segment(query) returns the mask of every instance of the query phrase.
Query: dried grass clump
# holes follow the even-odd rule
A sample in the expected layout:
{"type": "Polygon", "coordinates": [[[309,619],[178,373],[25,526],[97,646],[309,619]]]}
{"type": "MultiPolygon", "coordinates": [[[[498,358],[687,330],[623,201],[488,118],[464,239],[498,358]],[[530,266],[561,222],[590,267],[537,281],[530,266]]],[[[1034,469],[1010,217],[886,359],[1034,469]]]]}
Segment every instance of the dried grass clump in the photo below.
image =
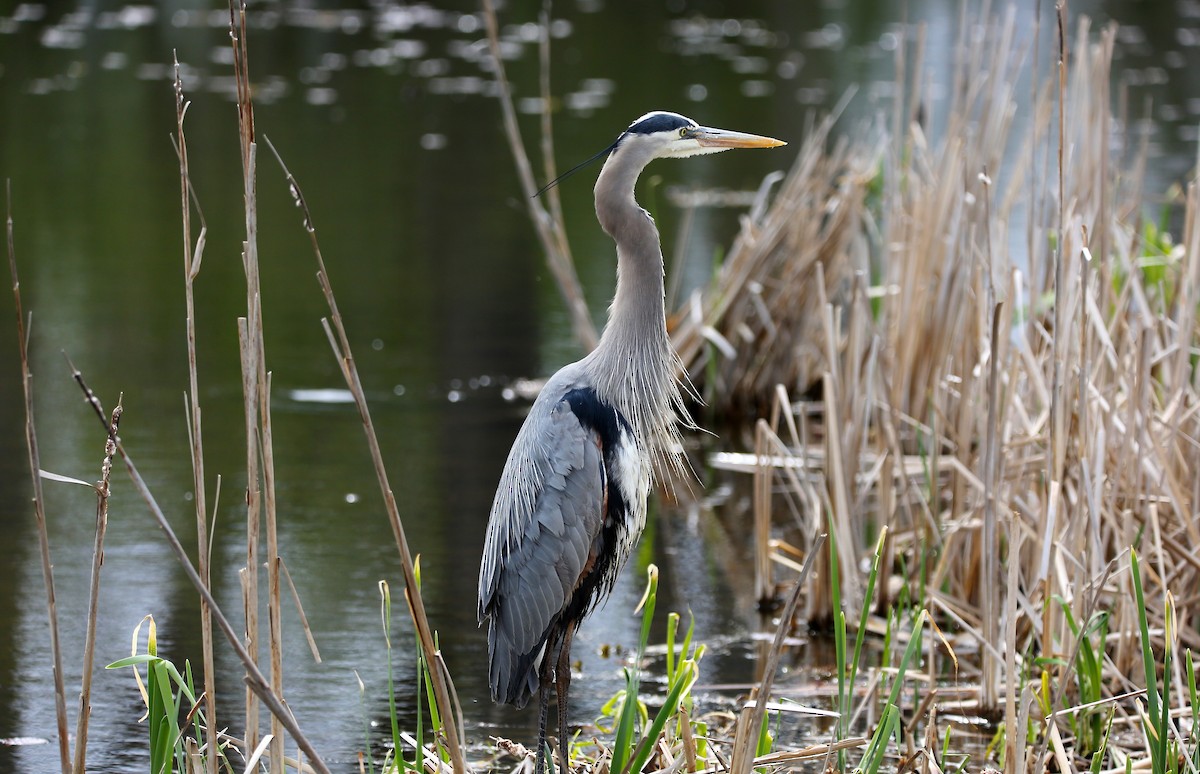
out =
{"type": "MultiPolygon", "coordinates": [[[[870,541],[887,527],[886,564],[896,575],[877,590],[876,609],[882,612],[898,589],[960,636],[956,648],[980,653],[977,662],[954,662],[930,647],[929,669],[974,686],[973,706],[1005,718],[1008,771],[1044,767],[1047,744],[1061,767],[1094,753],[1079,741],[1080,649],[1099,648],[1103,706],[1115,708],[1108,763],[1118,768],[1145,757],[1123,729],[1142,723],[1129,689],[1146,683],[1130,564],[1131,546],[1142,558],[1151,652],[1200,648],[1197,612],[1200,601],[1200,402],[1196,307],[1200,282],[1200,187],[1188,185],[1182,243],[1146,224],[1141,215],[1143,152],[1128,152],[1124,121],[1112,118],[1109,85],[1115,27],[1095,34],[1083,19],[1069,48],[1061,19],[1050,75],[1036,77],[1025,135],[1014,136],[1017,79],[1031,57],[1011,15],[977,33],[962,24],[952,98],[945,119],[922,126],[920,83],[903,90],[884,152],[871,143],[833,146],[820,130],[806,146],[771,210],[758,222],[747,222],[713,293],[693,299],[675,334],[693,378],[719,408],[775,406],[774,418],[760,424],[755,456],[717,455],[718,464],[757,471],[756,510],[760,491],[784,491],[806,537],[828,528],[841,574],[842,609],[855,609],[865,593],[856,577],[870,541]],[[1077,628],[1101,611],[1108,612],[1108,639],[1093,643],[1077,628]],[[868,172],[881,157],[880,181],[868,172]],[[788,395],[815,396],[793,406],[788,395]]],[[[817,619],[834,615],[827,556],[814,572],[808,613],[817,619]]],[[[1159,678],[1181,698],[1187,682],[1178,665],[1159,678]]],[[[760,590],[774,589],[772,563],[760,563],[760,590]]],[[[760,537],[777,566],[792,561],[760,537]]]]}
{"type": "Polygon", "coordinates": [[[807,132],[797,159],[770,208],[760,219],[745,218],[740,232],[707,293],[695,292],[669,323],[678,352],[707,403],[723,413],[745,409],[752,415],[767,405],[776,385],[806,386],[819,379],[825,360],[821,342],[821,310],[827,297],[845,297],[855,275],[867,270],[869,257],[868,236],[871,230],[868,203],[880,153],[840,140],[828,151],[833,120],[827,119],[807,132]]]}

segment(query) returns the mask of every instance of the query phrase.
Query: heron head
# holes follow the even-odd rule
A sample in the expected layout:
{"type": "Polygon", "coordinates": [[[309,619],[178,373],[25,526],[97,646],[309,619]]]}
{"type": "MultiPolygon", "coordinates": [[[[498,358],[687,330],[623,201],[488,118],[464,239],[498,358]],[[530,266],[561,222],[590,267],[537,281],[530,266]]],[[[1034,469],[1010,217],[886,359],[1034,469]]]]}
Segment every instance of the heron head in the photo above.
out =
{"type": "Polygon", "coordinates": [[[646,146],[653,158],[684,158],[699,155],[716,153],[735,148],[769,148],[787,145],[783,141],[768,137],[699,125],[696,121],[676,113],[664,111],[652,111],[635,120],[617,141],[616,148],[628,143],[646,146]]]}
{"type": "Polygon", "coordinates": [[[635,120],[611,145],[557,177],[534,194],[535,198],[596,160],[622,149],[637,149],[643,161],[659,158],[680,158],[715,153],[734,148],[769,148],[783,146],[788,143],[774,138],[703,126],[682,115],[666,111],[652,111],[635,120]]]}

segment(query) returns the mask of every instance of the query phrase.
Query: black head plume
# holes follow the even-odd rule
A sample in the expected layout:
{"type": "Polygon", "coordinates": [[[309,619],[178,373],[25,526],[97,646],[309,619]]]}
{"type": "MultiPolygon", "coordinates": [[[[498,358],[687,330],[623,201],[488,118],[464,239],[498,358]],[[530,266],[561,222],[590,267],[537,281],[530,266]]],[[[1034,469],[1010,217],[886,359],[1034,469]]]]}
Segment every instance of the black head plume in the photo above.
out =
{"type": "Polygon", "coordinates": [[[611,145],[605,148],[586,160],[576,165],[560,175],[537,191],[532,198],[536,198],[548,190],[598,159],[615,150],[624,135],[624,132],[611,145]]]}

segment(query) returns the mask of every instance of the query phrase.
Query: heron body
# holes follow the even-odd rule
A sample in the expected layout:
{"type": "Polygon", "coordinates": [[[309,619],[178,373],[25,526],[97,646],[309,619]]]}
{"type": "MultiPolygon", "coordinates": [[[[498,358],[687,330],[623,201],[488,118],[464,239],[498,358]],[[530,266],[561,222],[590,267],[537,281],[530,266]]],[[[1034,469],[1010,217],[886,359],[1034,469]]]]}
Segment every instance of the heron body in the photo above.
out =
{"type": "Polygon", "coordinates": [[[617,284],[606,327],[595,350],[581,360],[563,367],[547,381],[519,432],[509,453],[491,510],[479,580],[479,621],[489,620],[489,674],[493,699],[522,708],[536,692],[540,705],[537,771],[543,771],[548,697],[552,679],[557,691],[560,761],[567,764],[566,704],[570,678],[570,642],[579,622],[607,596],[645,526],[648,495],[655,467],[682,468],[678,447],[683,401],[676,375],[681,371],[665,327],[663,260],[658,232],[650,215],[635,202],[634,186],[643,168],[655,158],[685,157],[740,147],[774,147],[785,143],[769,138],[703,127],[679,114],[657,111],[638,118],[614,143],[595,185],[596,215],[602,227],[617,243],[617,284]]]}

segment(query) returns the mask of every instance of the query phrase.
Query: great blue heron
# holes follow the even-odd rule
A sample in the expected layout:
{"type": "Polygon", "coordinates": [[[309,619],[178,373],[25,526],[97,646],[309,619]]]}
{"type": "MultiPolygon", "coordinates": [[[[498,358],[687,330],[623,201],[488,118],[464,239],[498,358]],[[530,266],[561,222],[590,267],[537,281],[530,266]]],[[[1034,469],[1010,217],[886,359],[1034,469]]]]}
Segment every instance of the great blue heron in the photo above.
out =
{"type": "Polygon", "coordinates": [[[700,126],[695,121],[675,113],[655,111],[636,119],[605,152],[609,153],[595,185],[595,210],[601,226],[617,243],[617,283],[607,325],[597,347],[583,359],[562,368],[547,381],[518,434],[506,462],[491,511],[479,579],[479,621],[490,620],[488,643],[492,699],[523,708],[536,690],[540,704],[537,773],[543,772],[550,682],[553,674],[557,693],[560,762],[568,769],[566,709],[570,675],[570,644],[577,625],[608,593],[644,527],[652,470],[656,465],[681,467],[678,445],[683,403],[676,375],[679,364],[665,329],[663,260],[658,232],[651,217],[634,199],[634,186],[642,170],[654,159],[687,157],[739,148],[768,148],[786,144],[771,138],[700,126]]]}

